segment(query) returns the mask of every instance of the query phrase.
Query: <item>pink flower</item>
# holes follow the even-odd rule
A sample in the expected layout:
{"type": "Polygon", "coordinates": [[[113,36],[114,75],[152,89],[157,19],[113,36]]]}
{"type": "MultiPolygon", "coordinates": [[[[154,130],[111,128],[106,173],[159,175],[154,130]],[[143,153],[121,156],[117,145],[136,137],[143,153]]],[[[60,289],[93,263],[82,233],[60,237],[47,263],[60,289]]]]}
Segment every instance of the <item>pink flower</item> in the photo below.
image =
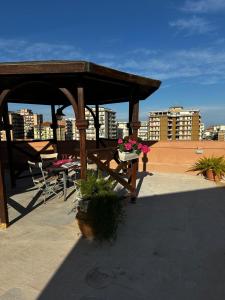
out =
{"type": "Polygon", "coordinates": [[[137,142],[135,140],[129,139],[129,143],[132,145],[136,144],[137,142]]]}
{"type": "Polygon", "coordinates": [[[125,143],[127,144],[124,144],[126,150],[129,151],[132,149],[132,145],[129,143],[125,143]]]}
{"type": "Polygon", "coordinates": [[[121,138],[119,139],[118,140],[118,144],[123,144],[123,140],[121,138]]]}
{"type": "Polygon", "coordinates": [[[138,150],[142,150],[143,145],[144,144],[140,143],[138,145],[138,150]]]}
{"type": "Polygon", "coordinates": [[[150,149],[147,145],[143,145],[141,150],[142,150],[143,153],[146,154],[150,151],[150,149]]]}

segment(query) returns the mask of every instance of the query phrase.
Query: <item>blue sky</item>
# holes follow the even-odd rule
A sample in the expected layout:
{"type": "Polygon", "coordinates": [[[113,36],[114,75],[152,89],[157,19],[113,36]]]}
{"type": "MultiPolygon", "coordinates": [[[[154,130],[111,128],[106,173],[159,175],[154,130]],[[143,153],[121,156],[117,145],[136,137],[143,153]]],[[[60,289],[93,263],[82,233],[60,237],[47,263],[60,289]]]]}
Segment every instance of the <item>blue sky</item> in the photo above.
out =
{"type": "MultiPolygon", "coordinates": [[[[173,105],[182,105],[188,108],[198,108],[202,111],[203,120],[206,124],[225,123],[225,0],[166,0],[112,1],[100,0],[28,1],[23,0],[17,1],[8,0],[1,3],[0,34],[0,61],[46,60],[51,59],[86,60],[125,71],[162,80],[162,87],[147,100],[142,102],[140,108],[141,119],[146,119],[148,110],[165,109],[173,105]]],[[[127,119],[127,105],[112,105],[117,112],[118,119],[127,119]]],[[[43,111],[43,107],[34,107],[35,111],[44,112],[48,117],[49,111],[43,111]]],[[[68,115],[72,115],[71,110],[67,109],[68,115]]],[[[11,109],[17,109],[13,105],[11,109]]]]}

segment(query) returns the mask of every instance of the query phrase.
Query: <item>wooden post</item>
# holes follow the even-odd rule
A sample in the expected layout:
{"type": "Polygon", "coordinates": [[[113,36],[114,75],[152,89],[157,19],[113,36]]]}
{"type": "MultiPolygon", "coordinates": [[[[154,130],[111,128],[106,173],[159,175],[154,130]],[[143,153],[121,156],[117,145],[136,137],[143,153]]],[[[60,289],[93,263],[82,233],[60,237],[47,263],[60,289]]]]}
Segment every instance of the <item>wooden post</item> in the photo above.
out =
{"type": "Polygon", "coordinates": [[[95,117],[94,124],[96,132],[96,147],[98,150],[99,146],[99,131],[100,127],[99,120],[99,105],[95,105],[95,117]]]}
{"type": "Polygon", "coordinates": [[[80,137],[80,151],[81,171],[81,179],[86,179],[87,173],[87,161],[86,142],[86,130],[88,127],[88,122],[85,118],[85,106],[84,95],[84,91],[82,87],[80,87],[77,89],[78,109],[78,118],[76,121],[76,125],[79,131],[80,137]]]}
{"type": "MultiPolygon", "coordinates": [[[[3,158],[1,146],[0,147],[0,229],[5,229],[9,224],[8,212],[7,203],[7,198],[5,185],[3,164],[2,162],[3,158]]],[[[7,96],[10,91],[11,90],[3,90],[1,94],[0,95],[0,120],[1,120],[3,113],[3,109],[4,103],[6,100],[7,96]]]]}
{"type": "Polygon", "coordinates": [[[5,185],[4,180],[4,172],[1,160],[0,161],[0,229],[6,229],[4,228],[8,227],[9,221],[8,215],[7,202],[7,198],[5,185]]]}
{"type": "Polygon", "coordinates": [[[56,152],[58,152],[57,134],[57,126],[58,128],[57,121],[55,111],[55,105],[51,105],[51,111],[52,121],[52,125],[51,127],[53,131],[53,141],[56,147],[56,152]]]}
{"type": "Polygon", "coordinates": [[[132,121],[133,109],[133,103],[132,99],[130,99],[129,104],[129,123],[128,121],[127,126],[129,134],[130,135],[132,135],[132,129],[131,125],[132,121]]]}
{"type": "Polygon", "coordinates": [[[7,154],[8,152],[8,163],[10,172],[11,186],[14,187],[15,187],[16,183],[14,170],[13,165],[13,156],[12,151],[11,136],[9,120],[8,109],[8,104],[6,103],[5,102],[3,116],[4,128],[6,132],[7,154]]]}
{"type": "MultiPolygon", "coordinates": [[[[139,115],[139,100],[135,99],[131,99],[129,103],[129,122],[131,119],[130,126],[130,127],[132,131],[132,134],[136,140],[138,136],[138,129],[140,128],[139,115]]],[[[132,160],[131,173],[131,185],[134,192],[133,191],[132,201],[135,201],[136,195],[136,181],[138,169],[138,159],[134,159],[136,160],[132,160]]]]}

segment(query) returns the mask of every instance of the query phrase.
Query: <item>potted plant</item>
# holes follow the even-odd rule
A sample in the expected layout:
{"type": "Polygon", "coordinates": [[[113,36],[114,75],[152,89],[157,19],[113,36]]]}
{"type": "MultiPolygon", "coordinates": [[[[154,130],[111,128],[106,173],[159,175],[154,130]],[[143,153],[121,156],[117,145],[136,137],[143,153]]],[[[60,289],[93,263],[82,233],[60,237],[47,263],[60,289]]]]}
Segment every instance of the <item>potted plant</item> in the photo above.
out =
{"type": "Polygon", "coordinates": [[[122,138],[118,139],[118,151],[119,159],[122,161],[126,161],[134,159],[137,159],[141,152],[145,154],[146,154],[150,151],[150,147],[141,143],[140,139],[136,139],[131,136],[129,137],[125,137],[123,140],[122,138]]]}
{"type": "Polygon", "coordinates": [[[225,174],[225,160],[223,156],[217,157],[212,156],[210,157],[204,157],[199,159],[193,166],[189,171],[198,171],[198,173],[197,175],[201,174],[207,178],[208,180],[219,181],[220,181],[225,174]]]}
{"type": "Polygon", "coordinates": [[[89,239],[104,240],[111,240],[116,237],[117,229],[120,222],[122,222],[124,214],[124,210],[122,200],[122,198],[113,190],[114,184],[111,180],[107,180],[102,177],[97,177],[96,172],[89,172],[86,180],[80,180],[78,184],[79,188],[80,198],[79,197],[78,211],[76,215],[77,222],[83,236],[89,239]]]}

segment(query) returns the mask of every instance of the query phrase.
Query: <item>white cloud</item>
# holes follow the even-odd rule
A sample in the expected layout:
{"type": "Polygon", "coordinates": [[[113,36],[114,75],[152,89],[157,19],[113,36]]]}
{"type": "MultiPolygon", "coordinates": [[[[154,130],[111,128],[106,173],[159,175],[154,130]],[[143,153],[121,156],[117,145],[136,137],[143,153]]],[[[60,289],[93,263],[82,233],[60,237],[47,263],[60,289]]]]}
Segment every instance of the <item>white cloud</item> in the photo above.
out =
{"type": "Polygon", "coordinates": [[[207,49],[200,49],[181,50],[177,51],[176,50],[168,52],[161,52],[154,55],[144,56],[139,55],[129,56],[125,55],[114,62],[113,67],[148,77],[157,78],[163,80],[167,80],[171,79],[182,80],[186,82],[191,82],[193,81],[199,84],[209,85],[219,83],[224,83],[225,79],[225,50],[207,49]]]}
{"type": "Polygon", "coordinates": [[[190,18],[185,18],[179,19],[175,21],[172,21],[168,24],[172,27],[176,28],[178,31],[179,32],[186,32],[186,35],[201,34],[205,34],[211,32],[215,30],[215,26],[203,18],[202,18],[194,16],[190,18]]]}
{"type": "Polygon", "coordinates": [[[113,53],[102,52],[89,54],[84,52],[72,45],[65,44],[33,43],[23,40],[12,40],[0,39],[0,61],[44,60],[60,59],[71,60],[89,60],[109,67],[114,68],[148,77],[164,80],[170,80],[170,82],[166,81],[167,84],[171,84],[171,80],[186,82],[195,82],[198,84],[210,85],[220,83],[224,83],[225,79],[225,51],[224,47],[220,49],[218,47],[206,49],[201,48],[185,50],[174,50],[168,51],[158,50],[152,51],[152,49],[144,48],[131,50],[117,55],[113,53]]]}
{"type": "Polygon", "coordinates": [[[206,13],[219,12],[225,10],[225,0],[193,0],[187,0],[184,5],[181,9],[183,11],[193,13],[206,13]]]}
{"type": "Polygon", "coordinates": [[[71,59],[71,60],[79,58],[81,55],[80,50],[71,45],[63,44],[54,44],[38,42],[32,44],[29,42],[24,40],[8,39],[0,39],[0,61],[10,61],[33,60],[37,60],[60,59],[71,59]]]}

